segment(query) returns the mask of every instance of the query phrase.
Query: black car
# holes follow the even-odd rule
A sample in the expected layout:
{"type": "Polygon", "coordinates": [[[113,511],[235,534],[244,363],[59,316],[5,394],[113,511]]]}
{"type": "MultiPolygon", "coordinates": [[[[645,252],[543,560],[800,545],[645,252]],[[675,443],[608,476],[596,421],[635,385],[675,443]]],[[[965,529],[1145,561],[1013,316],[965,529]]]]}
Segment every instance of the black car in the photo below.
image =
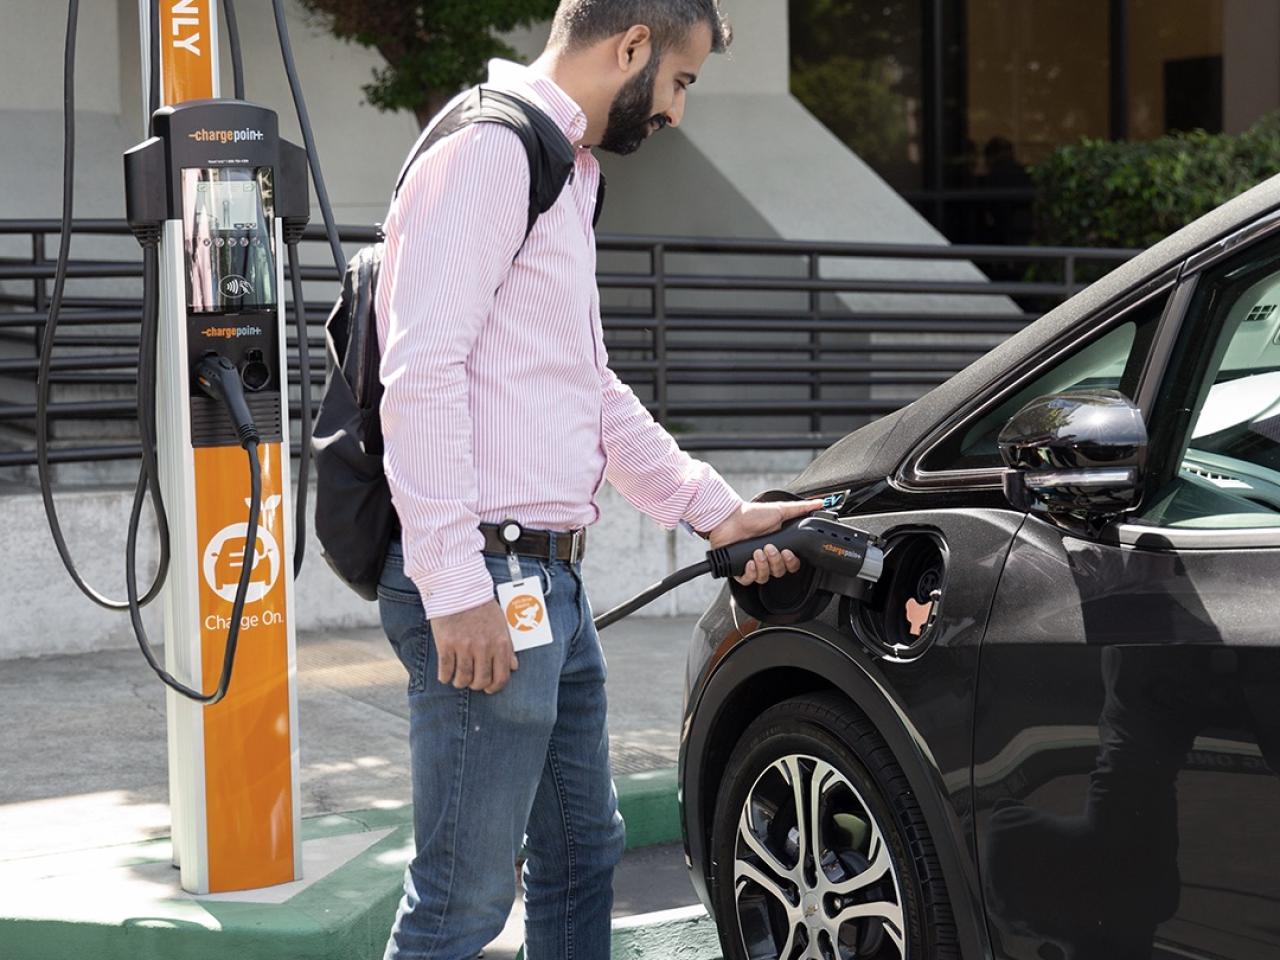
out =
{"type": "Polygon", "coordinates": [[[726,958],[1099,960],[1280,957],[1280,474],[1280,177],[1221,207],[1102,279],[921,400],[833,445],[778,496],[829,496],[842,522],[877,537],[885,550],[883,574],[861,598],[809,594],[805,571],[761,587],[727,589],[700,620],[692,640],[681,756],[681,795],[687,852],[695,887],[719,925],[726,958]]]}

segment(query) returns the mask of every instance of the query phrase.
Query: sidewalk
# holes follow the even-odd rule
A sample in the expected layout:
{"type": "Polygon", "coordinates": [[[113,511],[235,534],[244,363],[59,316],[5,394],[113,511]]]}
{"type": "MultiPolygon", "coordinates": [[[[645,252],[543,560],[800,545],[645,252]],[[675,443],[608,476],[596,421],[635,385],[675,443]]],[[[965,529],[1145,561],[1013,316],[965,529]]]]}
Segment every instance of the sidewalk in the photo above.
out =
{"type": "MultiPolygon", "coordinates": [[[[163,688],[136,650],[0,662],[0,869],[0,895],[36,862],[67,861],[57,855],[153,840],[169,834],[163,688]]],[[[407,821],[410,795],[404,672],[379,631],[360,630],[301,636],[298,643],[302,813],[304,818],[364,811],[384,812],[389,820],[407,821]]],[[[674,768],[677,756],[685,651],[692,619],[633,619],[612,627],[602,635],[609,664],[610,730],[616,776],[674,768]]],[[[695,902],[678,843],[630,852],[618,879],[617,916],[688,906],[695,902]]],[[[488,957],[511,957],[519,942],[518,912],[488,957]]]]}

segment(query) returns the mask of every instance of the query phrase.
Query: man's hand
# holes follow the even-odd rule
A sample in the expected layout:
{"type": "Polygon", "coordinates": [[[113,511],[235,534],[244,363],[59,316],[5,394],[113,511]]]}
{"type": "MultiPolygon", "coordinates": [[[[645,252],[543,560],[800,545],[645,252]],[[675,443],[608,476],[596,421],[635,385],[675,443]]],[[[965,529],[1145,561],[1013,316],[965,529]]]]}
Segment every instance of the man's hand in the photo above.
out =
{"type": "MultiPolygon", "coordinates": [[[[714,548],[757,537],[778,530],[784,522],[808,514],[823,507],[823,500],[783,501],[763,503],[744,503],[741,509],[712,530],[709,535],[710,545],[714,548]]],[[[744,585],[765,583],[772,577],[779,577],[799,571],[801,563],[791,550],[780,551],[770,543],[762,550],[758,548],[737,580],[744,585]]]]}
{"type": "Polygon", "coordinates": [[[505,617],[496,601],[490,601],[477,607],[455,614],[434,619],[431,623],[438,659],[438,682],[489,694],[497,693],[507,684],[511,672],[518,669],[518,662],[507,628],[505,617]]]}

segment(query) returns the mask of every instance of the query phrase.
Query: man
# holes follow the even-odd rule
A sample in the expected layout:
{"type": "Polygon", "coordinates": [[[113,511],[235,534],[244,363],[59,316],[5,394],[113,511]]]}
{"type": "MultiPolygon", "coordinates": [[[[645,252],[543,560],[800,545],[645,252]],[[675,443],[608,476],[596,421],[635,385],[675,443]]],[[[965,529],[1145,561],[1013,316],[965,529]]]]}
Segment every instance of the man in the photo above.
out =
{"type": "MultiPolygon", "coordinates": [[[[578,566],[582,528],[597,520],[596,491],[606,478],[632,503],[666,527],[686,523],[717,546],[768,532],[820,504],[745,504],[710,466],[688,458],[609,368],[601,334],[592,224],[600,172],[590,147],[631,154],[654,132],[681,122],[687,92],[711,52],[724,50],[730,37],[716,0],[562,0],[546,52],[529,68],[494,60],[488,85],[525,98],[550,116],[575,148],[575,169],[562,194],[525,240],[530,176],[526,154],[515,132],[494,124],[473,124],[443,139],[412,165],[389,214],[378,307],[383,354],[385,466],[404,534],[390,549],[380,588],[382,619],[390,641],[408,670],[416,846],[386,956],[394,960],[471,958],[501,931],[512,903],[514,860],[525,848],[526,948],[528,960],[599,960],[609,955],[612,872],[623,850],[623,830],[609,771],[604,662],[578,566]],[[543,598],[507,618],[494,593],[517,577],[542,589],[543,598]],[[551,642],[515,653],[511,636],[544,604],[551,642]],[[502,533],[516,541],[509,558],[502,533]]],[[[757,553],[742,578],[757,583],[799,568],[798,558],[770,547],[757,553]]]]}

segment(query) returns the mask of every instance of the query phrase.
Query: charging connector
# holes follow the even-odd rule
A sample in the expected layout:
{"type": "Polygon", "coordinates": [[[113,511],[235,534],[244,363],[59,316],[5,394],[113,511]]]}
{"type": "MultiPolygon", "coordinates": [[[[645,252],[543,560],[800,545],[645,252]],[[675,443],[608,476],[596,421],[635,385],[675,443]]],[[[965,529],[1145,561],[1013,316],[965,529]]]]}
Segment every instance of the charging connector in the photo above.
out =
{"type": "Polygon", "coordinates": [[[229,414],[241,446],[246,448],[251,444],[260,444],[261,438],[248,405],[240,372],[228,358],[213,353],[206,353],[198,363],[195,372],[195,383],[207,396],[224,404],[229,414]]]}
{"type": "Polygon", "coordinates": [[[754,616],[773,623],[792,623],[812,616],[835,595],[858,598],[880,578],[885,554],[875,538],[842,522],[834,512],[821,511],[784,525],[779,531],[709,551],[705,560],[681,569],[624,603],[595,618],[594,625],[600,630],[626,617],[682,584],[707,574],[720,580],[740,576],[756,551],[773,544],[779,551],[791,550],[806,566],[798,573],[781,579],[783,583],[794,577],[803,578],[803,590],[779,605],[761,597],[749,597],[744,591],[751,589],[734,582],[735,593],[754,616]]]}

